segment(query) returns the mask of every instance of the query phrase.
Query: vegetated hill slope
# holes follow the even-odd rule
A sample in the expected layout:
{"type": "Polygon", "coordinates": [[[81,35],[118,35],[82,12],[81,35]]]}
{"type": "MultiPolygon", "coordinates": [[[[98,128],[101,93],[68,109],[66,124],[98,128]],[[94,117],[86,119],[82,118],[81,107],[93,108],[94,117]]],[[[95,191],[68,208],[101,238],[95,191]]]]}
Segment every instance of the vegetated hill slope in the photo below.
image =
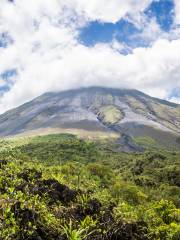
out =
{"type": "Polygon", "coordinates": [[[0,141],[0,240],[78,240],[82,239],[89,240],[180,240],[180,152],[176,151],[155,150],[142,153],[125,153],[113,151],[108,144],[80,139],[72,135],[60,134],[46,136],[6,139],[0,141]]]}
{"type": "Polygon", "coordinates": [[[46,93],[39,97],[15,109],[8,111],[0,116],[0,136],[5,136],[21,134],[25,135],[32,134],[40,134],[64,132],[70,132],[87,137],[96,137],[100,136],[105,137],[122,137],[119,141],[120,146],[127,145],[129,150],[137,149],[132,141],[132,137],[142,137],[147,136],[154,139],[159,143],[165,146],[174,146],[179,147],[180,125],[180,105],[154,98],[136,90],[118,89],[114,89],[98,87],[85,88],[60,92],[56,92],[46,93]]]}

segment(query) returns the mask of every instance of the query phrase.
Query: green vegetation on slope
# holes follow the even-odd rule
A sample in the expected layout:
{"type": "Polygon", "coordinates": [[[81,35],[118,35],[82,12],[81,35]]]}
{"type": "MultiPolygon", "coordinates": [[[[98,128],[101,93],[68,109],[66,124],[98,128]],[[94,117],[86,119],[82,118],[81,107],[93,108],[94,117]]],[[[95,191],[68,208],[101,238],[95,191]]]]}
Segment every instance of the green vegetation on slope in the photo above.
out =
{"type": "Polygon", "coordinates": [[[133,239],[142,240],[176,240],[180,239],[180,152],[168,152],[164,150],[153,150],[140,154],[129,154],[113,151],[109,143],[94,142],[81,140],[72,135],[63,134],[59,135],[52,135],[30,138],[2,140],[0,144],[0,240],[7,240],[88,240],[129,240],[133,239]]]}
{"type": "Polygon", "coordinates": [[[108,124],[114,124],[121,120],[122,120],[123,116],[122,112],[116,107],[112,105],[109,105],[101,107],[99,111],[98,116],[100,118],[103,123],[108,124]]]}

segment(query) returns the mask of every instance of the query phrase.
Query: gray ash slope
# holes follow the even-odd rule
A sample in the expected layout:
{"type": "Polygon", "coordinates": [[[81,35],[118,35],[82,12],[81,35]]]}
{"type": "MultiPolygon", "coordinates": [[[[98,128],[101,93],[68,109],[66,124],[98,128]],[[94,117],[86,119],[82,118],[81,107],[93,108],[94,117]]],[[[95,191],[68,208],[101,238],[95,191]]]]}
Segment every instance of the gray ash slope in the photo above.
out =
{"type": "Polygon", "coordinates": [[[23,105],[14,109],[8,111],[0,116],[0,136],[10,136],[24,133],[28,133],[35,130],[58,129],[83,129],[94,132],[97,131],[107,132],[112,131],[120,133],[126,138],[120,140],[118,144],[122,145],[129,144],[127,139],[140,136],[150,137],[164,145],[171,145],[179,147],[180,125],[180,105],[172,103],[159,99],[153,98],[137,90],[118,89],[114,89],[99,87],[90,87],[60,92],[54,92],[46,93],[23,105]]]}

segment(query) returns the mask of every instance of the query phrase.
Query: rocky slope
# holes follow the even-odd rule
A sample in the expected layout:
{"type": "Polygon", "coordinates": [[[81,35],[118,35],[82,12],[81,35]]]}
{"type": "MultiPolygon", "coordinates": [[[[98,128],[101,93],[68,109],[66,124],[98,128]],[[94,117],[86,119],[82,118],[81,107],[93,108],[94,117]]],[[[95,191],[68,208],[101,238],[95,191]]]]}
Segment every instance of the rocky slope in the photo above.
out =
{"type": "Polygon", "coordinates": [[[167,146],[171,145],[179,147],[180,125],[180,105],[154,98],[136,90],[117,89],[113,89],[98,87],[85,88],[60,92],[54,92],[46,93],[35,99],[15,109],[8,111],[0,116],[0,136],[9,136],[21,134],[37,134],[57,132],[65,132],[80,133],[89,136],[111,136],[122,137],[119,141],[119,146],[129,145],[132,151],[134,147],[130,139],[133,137],[142,137],[147,136],[154,139],[160,143],[167,146]]]}

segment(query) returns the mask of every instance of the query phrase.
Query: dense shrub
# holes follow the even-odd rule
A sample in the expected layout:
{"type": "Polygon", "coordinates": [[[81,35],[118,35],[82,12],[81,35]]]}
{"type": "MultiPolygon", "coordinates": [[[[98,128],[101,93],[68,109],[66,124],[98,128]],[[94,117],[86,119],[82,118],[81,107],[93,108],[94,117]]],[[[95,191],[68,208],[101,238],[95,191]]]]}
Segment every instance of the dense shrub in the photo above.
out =
{"type": "Polygon", "coordinates": [[[163,150],[146,152],[139,154],[127,154],[114,151],[115,146],[104,143],[95,143],[78,139],[71,135],[50,135],[50,136],[13,140],[0,141],[0,240],[117,240],[180,240],[180,189],[179,182],[180,152],[167,152],[163,150]]]}

